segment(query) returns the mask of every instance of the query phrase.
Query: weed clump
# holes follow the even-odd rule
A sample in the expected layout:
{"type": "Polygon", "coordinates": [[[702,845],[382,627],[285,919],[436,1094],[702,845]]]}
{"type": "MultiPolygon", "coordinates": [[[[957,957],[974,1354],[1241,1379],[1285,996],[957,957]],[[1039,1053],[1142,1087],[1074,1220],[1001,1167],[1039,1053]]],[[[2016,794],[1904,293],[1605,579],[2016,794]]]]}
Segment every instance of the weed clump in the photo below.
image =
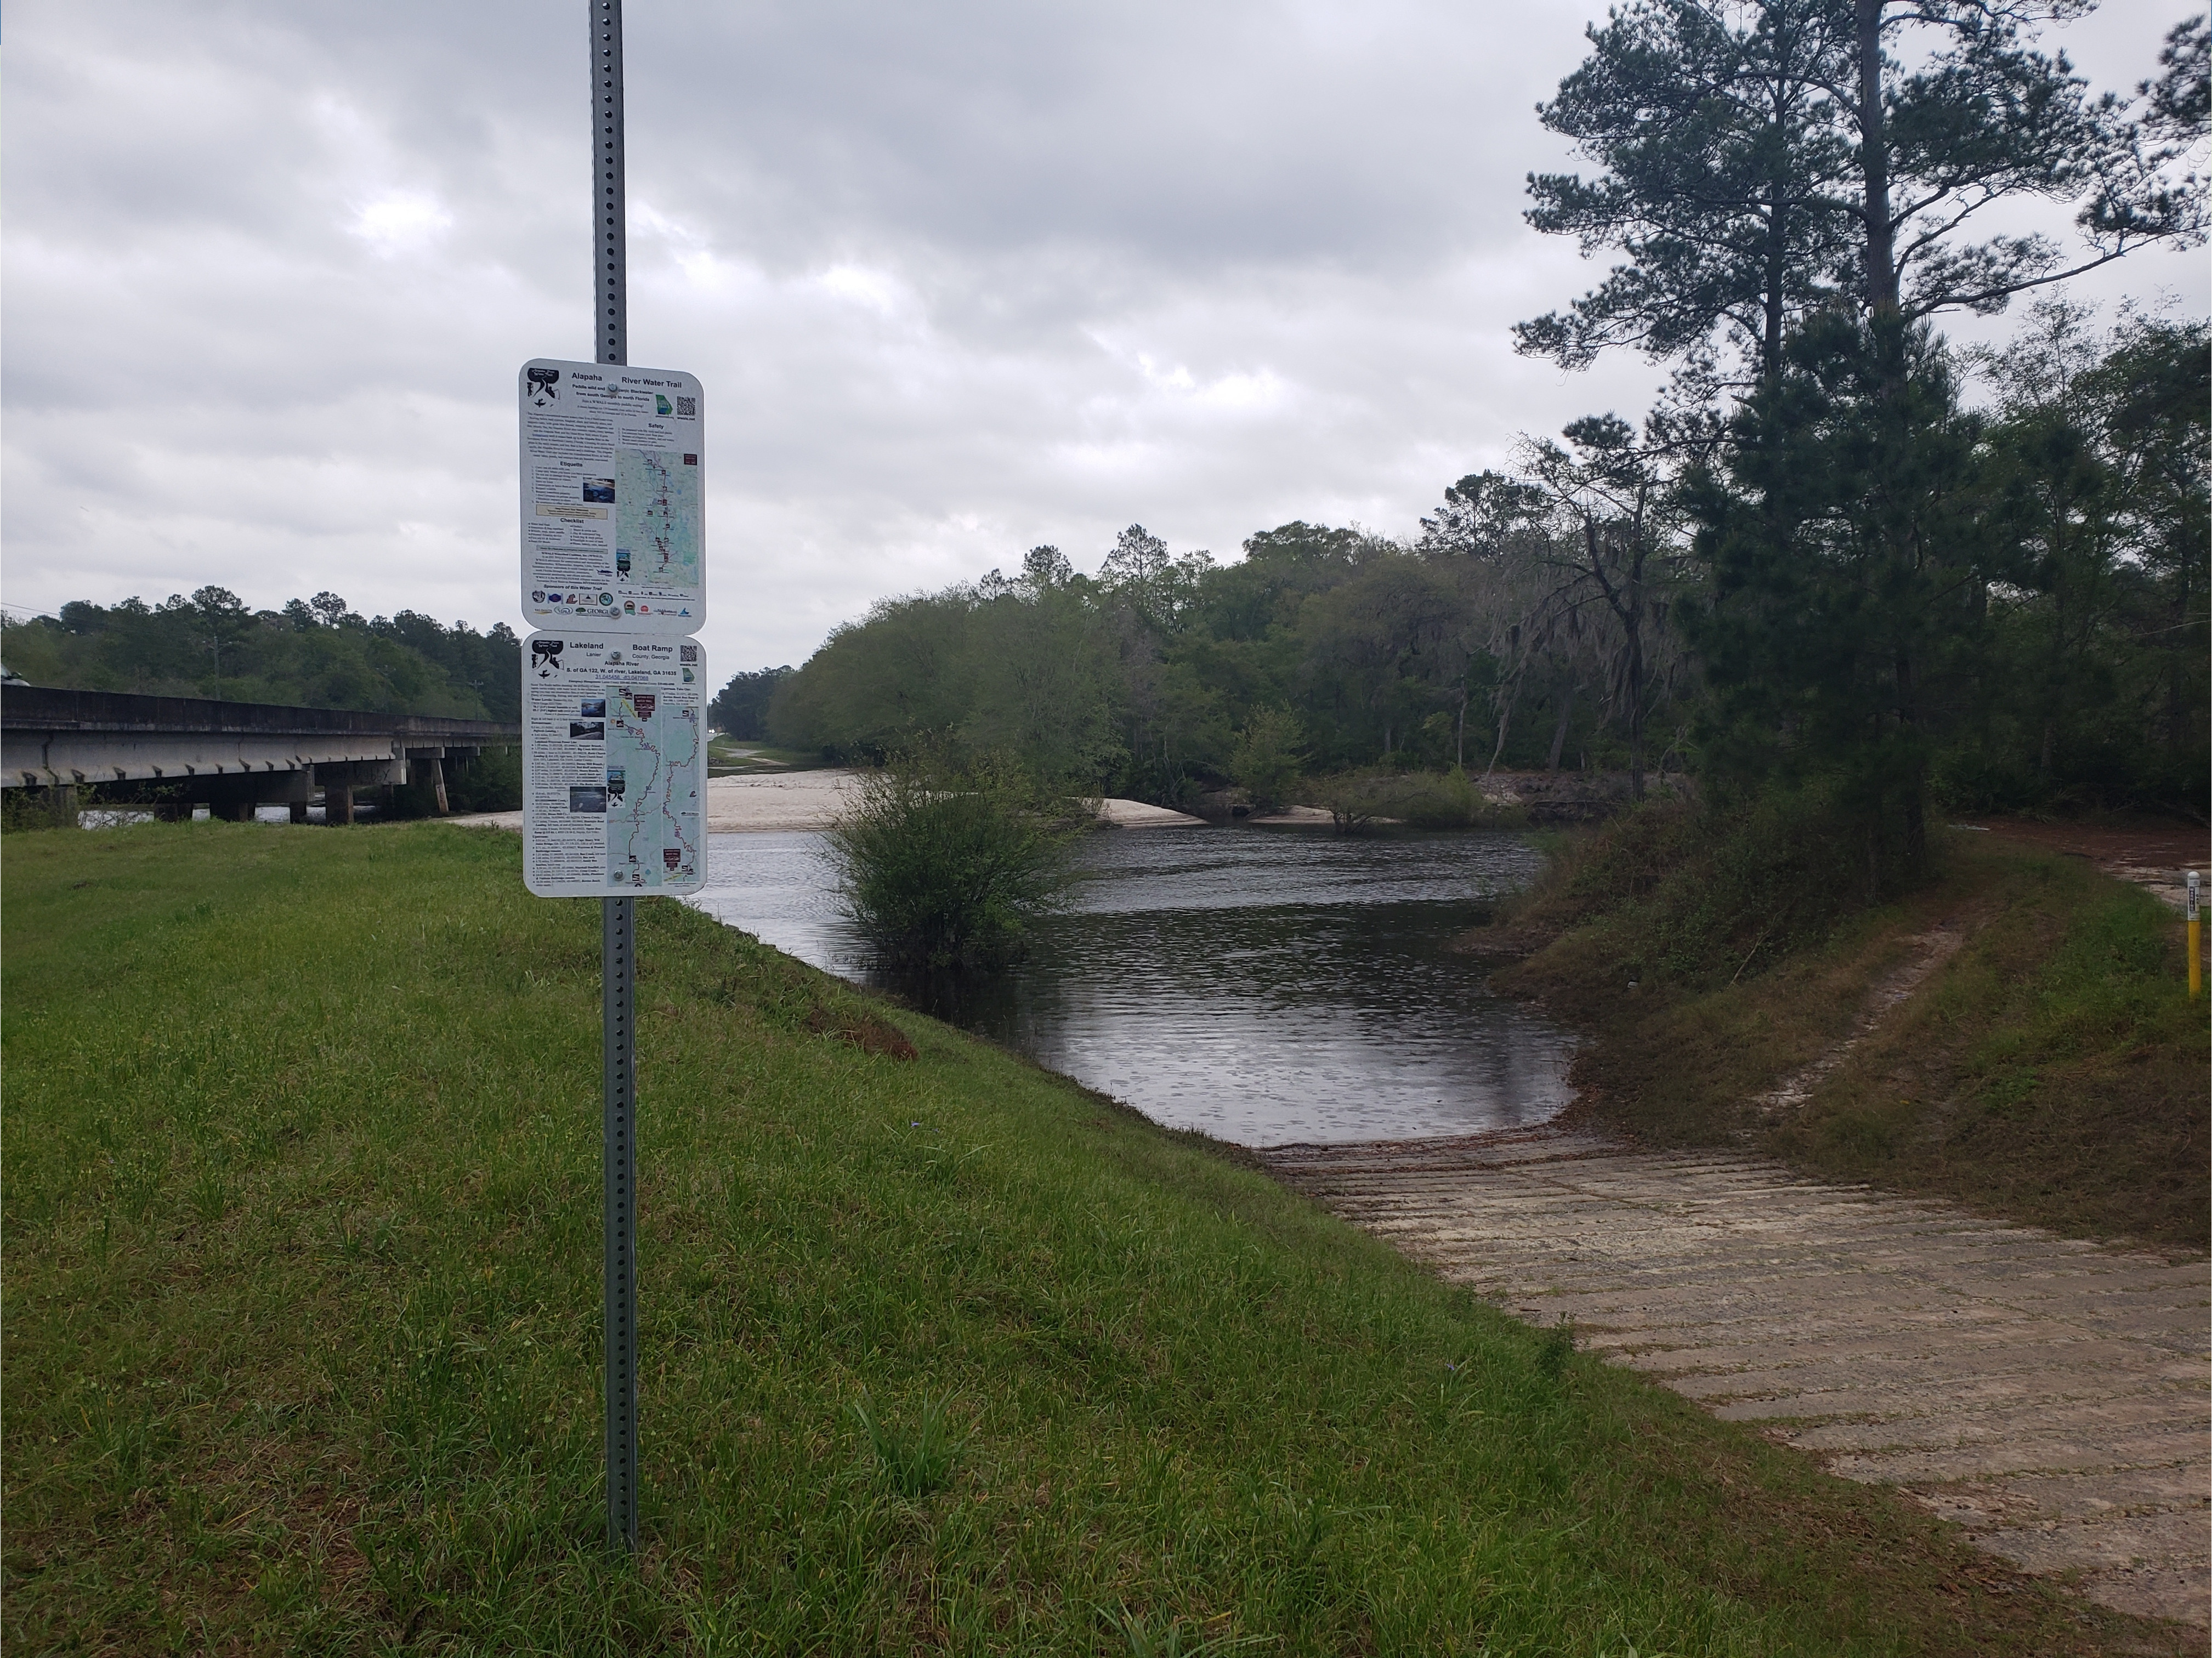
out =
{"type": "Polygon", "coordinates": [[[805,1016],[805,1027],[814,1034],[833,1035],[866,1054],[908,1060],[916,1059],[919,1051],[903,1033],[879,1015],[864,1008],[833,1008],[817,1004],[805,1016]]]}
{"type": "Polygon", "coordinates": [[[1547,1378],[1557,1381],[1577,1351],[1577,1332],[1571,1321],[1566,1321],[1546,1329],[1540,1339],[1537,1357],[1539,1369],[1547,1378]]]}
{"type": "Polygon", "coordinates": [[[865,1440],[873,1474],[896,1496],[915,1501],[942,1489],[949,1481],[966,1446],[966,1436],[956,1430],[952,1417],[952,1395],[949,1392],[924,1401],[917,1423],[910,1429],[902,1428],[881,1413],[871,1395],[866,1391],[848,1406],[848,1413],[865,1440]]]}

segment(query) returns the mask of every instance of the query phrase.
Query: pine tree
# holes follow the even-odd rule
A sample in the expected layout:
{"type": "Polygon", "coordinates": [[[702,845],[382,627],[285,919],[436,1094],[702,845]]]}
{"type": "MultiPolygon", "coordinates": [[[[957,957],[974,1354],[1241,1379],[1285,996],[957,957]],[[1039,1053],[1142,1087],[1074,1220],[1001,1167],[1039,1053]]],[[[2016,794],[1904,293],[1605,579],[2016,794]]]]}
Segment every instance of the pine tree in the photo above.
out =
{"type": "Polygon", "coordinates": [[[1578,367],[1617,344],[1693,365],[1730,346],[1761,374],[1775,372],[1788,330],[1840,296],[1909,324],[1948,311],[1997,312],[2019,293],[2081,274],[2150,241],[2202,240],[2203,191],[2182,167],[2204,126],[2203,26],[2185,23],[2170,35],[2160,81],[2142,84],[2147,118],[2133,123],[2115,95],[2092,96],[2067,59],[2037,47],[2037,26],[2087,14],[2089,0],[1638,0],[1589,32],[1593,52],[1540,112],[1547,126],[1573,139],[1597,173],[1532,175],[1532,225],[1579,239],[1586,252],[1619,248],[1629,259],[1570,308],[1519,325],[1519,349],[1578,367]],[[2084,246],[2069,252],[2043,235],[1974,234],[1991,209],[2027,197],[2080,203],[2084,246]]]}

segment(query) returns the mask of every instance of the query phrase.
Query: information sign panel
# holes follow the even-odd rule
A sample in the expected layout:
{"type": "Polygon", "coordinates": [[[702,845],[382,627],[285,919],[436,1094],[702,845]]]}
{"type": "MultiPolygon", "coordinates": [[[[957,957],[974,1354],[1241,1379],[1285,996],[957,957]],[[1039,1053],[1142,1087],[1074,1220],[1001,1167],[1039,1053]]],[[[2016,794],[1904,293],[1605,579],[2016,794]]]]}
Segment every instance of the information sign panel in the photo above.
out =
{"type": "Polygon", "coordinates": [[[524,663],[525,880],[529,890],[540,896],[611,896],[696,892],[705,878],[706,733],[702,653],[688,639],[617,635],[538,632],[528,638],[524,663]]]}
{"type": "Polygon", "coordinates": [[[538,358],[526,364],[519,374],[522,613],[539,627],[588,626],[629,634],[687,635],[697,632],[706,615],[703,508],[703,396],[697,378],[678,371],[538,358]]]}

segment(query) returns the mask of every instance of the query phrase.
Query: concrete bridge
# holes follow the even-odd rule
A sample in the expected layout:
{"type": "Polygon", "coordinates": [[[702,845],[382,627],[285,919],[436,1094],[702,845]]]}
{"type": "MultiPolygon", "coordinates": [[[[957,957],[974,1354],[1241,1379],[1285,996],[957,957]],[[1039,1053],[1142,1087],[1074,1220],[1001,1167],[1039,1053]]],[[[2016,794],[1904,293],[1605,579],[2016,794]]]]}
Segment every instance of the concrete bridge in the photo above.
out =
{"type": "Polygon", "coordinates": [[[439,811],[447,811],[445,762],[473,758],[484,748],[520,744],[520,725],[507,722],[289,707],[8,684],[0,692],[0,787],[48,791],[57,815],[72,811],[79,788],[100,785],[103,799],[121,804],[135,797],[168,808],[208,805],[214,816],[250,819],[260,804],[287,804],[295,822],[304,822],[313,794],[323,793],[327,823],[350,823],[356,788],[427,780],[435,786],[439,811]]]}

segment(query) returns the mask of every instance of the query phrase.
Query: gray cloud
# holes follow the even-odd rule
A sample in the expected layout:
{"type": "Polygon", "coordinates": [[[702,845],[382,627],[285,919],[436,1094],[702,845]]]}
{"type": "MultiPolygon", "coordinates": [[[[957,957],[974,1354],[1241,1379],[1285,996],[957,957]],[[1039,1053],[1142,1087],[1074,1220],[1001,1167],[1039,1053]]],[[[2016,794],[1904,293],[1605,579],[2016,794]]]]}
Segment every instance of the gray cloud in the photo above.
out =
{"type": "MultiPolygon", "coordinates": [[[[1048,539],[1091,566],[1127,521],[1225,556],[1250,531],[1297,516],[1406,532],[1453,477],[1589,409],[1640,409],[1657,376],[1631,361],[1572,378],[1511,355],[1506,326],[1587,287],[1596,272],[1520,224],[1523,175],[1565,159],[1530,109],[1580,58],[1588,0],[1477,8],[1409,0],[1266,5],[714,5],[665,0],[629,8],[633,360],[695,370],[708,386],[713,618],[704,636],[719,669],[796,659],[877,597],[974,575],[1048,539]]],[[[582,5],[27,3],[12,12],[6,99],[6,599],[27,608],[224,583],[260,605],[330,586],[363,608],[514,623],[513,373],[523,358],[588,349],[582,5]]],[[[2164,15],[2118,6],[2066,37],[2099,84],[2126,86],[2148,70],[2164,15]]],[[[2100,279],[2105,295],[2170,285],[2202,309],[2202,260],[2153,255],[2100,279]]]]}

